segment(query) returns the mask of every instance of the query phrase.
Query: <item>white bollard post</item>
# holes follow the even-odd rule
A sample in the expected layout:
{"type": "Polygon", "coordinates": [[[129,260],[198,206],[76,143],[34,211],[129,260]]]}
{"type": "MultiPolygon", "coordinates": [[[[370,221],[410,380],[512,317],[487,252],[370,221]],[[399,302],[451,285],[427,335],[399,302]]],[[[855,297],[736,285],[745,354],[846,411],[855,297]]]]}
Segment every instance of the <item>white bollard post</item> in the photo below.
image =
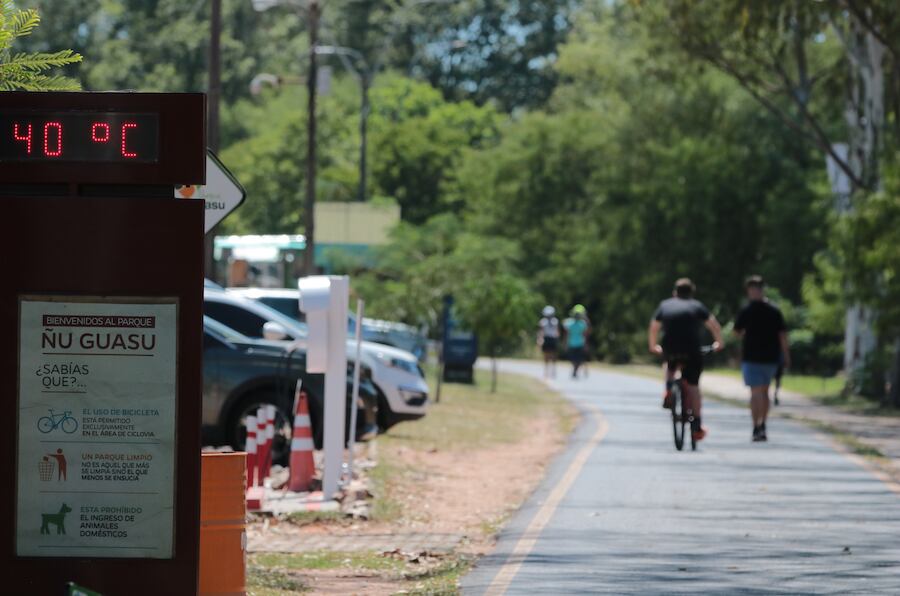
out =
{"type": "Polygon", "coordinates": [[[349,278],[337,276],[315,276],[300,279],[298,283],[300,304],[300,310],[305,313],[309,332],[307,344],[307,371],[311,373],[325,373],[323,446],[324,456],[323,481],[323,494],[326,499],[332,498],[338,489],[344,457],[347,387],[347,325],[349,290],[349,278]]]}
{"type": "Polygon", "coordinates": [[[349,278],[342,276],[331,276],[330,306],[328,313],[329,342],[328,349],[328,362],[325,380],[324,435],[323,440],[324,446],[323,497],[329,500],[337,492],[341,473],[345,440],[347,361],[346,344],[349,290],[349,278]]]}
{"type": "Polygon", "coordinates": [[[266,431],[267,451],[267,459],[266,466],[267,472],[270,471],[273,463],[273,452],[275,431],[276,411],[276,407],[270,404],[266,406],[267,427],[266,431]]]}

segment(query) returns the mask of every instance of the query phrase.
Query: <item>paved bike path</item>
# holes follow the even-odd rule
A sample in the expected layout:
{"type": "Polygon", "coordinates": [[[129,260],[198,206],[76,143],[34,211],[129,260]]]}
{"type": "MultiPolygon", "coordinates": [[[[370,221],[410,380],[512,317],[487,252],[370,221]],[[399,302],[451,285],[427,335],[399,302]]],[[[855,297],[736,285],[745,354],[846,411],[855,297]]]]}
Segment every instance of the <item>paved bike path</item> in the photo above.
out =
{"type": "MultiPolygon", "coordinates": [[[[569,448],[551,468],[543,483],[501,534],[496,552],[482,560],[463,582],[463,594],[688,594],[900,594],[900,497],[870,472],[834,449],[827,439],[797,423],[778,419],[769,422],[770,443],[752,445],[747,411],[707,401],[703,420],[712,432],[697,453],[674,451],[670,420],[660,406],[660,382],[612,373],[592,371],[590,378],[573,381],[562,376],[549,384],[586,412],[569,448]],[[608,432],[595,446],[599,428],[608,425],[608,432]],[[555,487],[571,482],[564,494],[555,487]]],[[[540,376],[540,364],[504,361],[502,370],[540,376]]]]}

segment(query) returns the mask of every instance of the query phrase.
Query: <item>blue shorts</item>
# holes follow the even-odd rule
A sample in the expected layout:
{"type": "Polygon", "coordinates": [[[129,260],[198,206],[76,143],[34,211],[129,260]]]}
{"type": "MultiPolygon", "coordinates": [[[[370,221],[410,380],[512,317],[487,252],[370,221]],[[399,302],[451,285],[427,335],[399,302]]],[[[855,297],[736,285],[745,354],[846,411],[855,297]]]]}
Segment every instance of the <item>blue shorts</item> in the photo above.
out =
{"type": "Polygon", "coordinates": [[[742,372],[745,385],[749,387],[770,385],[777,371],[779,363],[764,363],[742,362],[742,372]]]}

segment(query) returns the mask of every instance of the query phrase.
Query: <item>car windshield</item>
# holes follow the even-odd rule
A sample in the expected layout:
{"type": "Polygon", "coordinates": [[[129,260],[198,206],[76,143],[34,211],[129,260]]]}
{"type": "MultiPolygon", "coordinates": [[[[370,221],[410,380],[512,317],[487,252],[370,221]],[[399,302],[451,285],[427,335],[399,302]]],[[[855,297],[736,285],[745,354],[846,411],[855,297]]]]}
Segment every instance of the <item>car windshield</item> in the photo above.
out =
{"type": "Polygon", "coordinates": [[[284,314],[258,300],[252,300],[253,308],[256,313],[269,321],[282,325],[293,339],[304,339],[308,337],[308,328],[306,324],[284,314]]]}
{"type": "Polygon", "coordinates": [[[221,336],[231,343],[244,343],[252,341],[250,338],[219,322],[207,316],[204,316],[204,326],[208,329],[221,336]]]}

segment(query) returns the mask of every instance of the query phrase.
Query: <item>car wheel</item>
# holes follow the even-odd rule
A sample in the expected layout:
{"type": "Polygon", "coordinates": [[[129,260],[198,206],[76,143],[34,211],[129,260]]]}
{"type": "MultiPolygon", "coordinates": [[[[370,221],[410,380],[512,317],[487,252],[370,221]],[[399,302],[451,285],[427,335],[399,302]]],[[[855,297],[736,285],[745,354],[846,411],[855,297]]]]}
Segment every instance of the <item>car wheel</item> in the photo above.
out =
{"type": "Polygon", "coordinates": [[[246,418],[251,415],[255,415],[258,409],[263,406],[271,405],[275,406],[275,429],[273,441],[272,456],[273,464],[287,465],[289,460],[290,448],[293,426],[293,416],[291,412],[291,405],[285,397],[279,397],[273,390],[261,390],[253,393],[243,398],[236,403],[228,419],[227,438],[230,445],[236,450],[244,450],[246,446],[246,418]]]}
{"type": "Polygon", "coordinates": [[[376,388],[377,392],[377,423],[379,428],[379,432],[384,433],[397,423],[397,421],[393,415],[388,403],[386,397],[381,390],[376,388]]]}

